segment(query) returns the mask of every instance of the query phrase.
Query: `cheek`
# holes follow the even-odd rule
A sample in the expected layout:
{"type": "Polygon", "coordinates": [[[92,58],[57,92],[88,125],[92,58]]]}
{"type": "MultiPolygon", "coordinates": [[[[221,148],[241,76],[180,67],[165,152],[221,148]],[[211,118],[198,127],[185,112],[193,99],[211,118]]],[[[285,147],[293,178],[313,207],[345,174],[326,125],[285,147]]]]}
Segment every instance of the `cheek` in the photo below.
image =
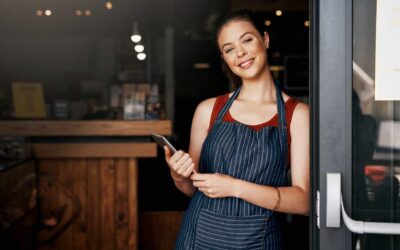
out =
{"type": "Polygon", "coordinates": [[[233,52],[229,54],[228,54],[223,57],[223,59],[228,66],[230,67],[235,66],[236,62],[236,57],[233,52]]]}

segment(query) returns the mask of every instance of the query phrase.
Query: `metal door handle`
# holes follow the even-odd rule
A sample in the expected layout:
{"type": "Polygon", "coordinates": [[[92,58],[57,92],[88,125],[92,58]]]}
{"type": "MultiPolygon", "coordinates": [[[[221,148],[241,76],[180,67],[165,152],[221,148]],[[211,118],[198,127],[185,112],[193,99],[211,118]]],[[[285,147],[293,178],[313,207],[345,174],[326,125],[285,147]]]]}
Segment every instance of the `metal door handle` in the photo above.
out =
{"type": "Polygon", "coordinates": [[[367,233],[380,234],[400,234],[400,223],[367,222],[354,220],[349,217],[346,212],[344,208],[342,196],[341,191],[341,173],[327,173],[327,189],[326,226],[330,228],[336,228],[340,227],[340,213],[342,212],[343,219],[344,223],[349,230],[354,233],[361,234],[367,233]]]}

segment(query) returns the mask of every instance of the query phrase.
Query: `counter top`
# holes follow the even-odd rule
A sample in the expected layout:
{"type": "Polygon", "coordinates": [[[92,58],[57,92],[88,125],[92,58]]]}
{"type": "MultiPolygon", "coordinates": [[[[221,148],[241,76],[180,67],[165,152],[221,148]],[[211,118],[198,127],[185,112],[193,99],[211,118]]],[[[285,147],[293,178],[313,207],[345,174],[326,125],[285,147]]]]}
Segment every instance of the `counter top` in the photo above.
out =
{"type": "Polygon", "coordinates": [[[148,136],[153,132],[164,135],[171,135],[172,129],[172,122],[169,120],[143,120],[133,121],[119,120],[114,121],[110,120],[104,121],[93,120],[67,121],[33,120],[16,120],[14,121],[0,121],[0,136],[148,136]]]}

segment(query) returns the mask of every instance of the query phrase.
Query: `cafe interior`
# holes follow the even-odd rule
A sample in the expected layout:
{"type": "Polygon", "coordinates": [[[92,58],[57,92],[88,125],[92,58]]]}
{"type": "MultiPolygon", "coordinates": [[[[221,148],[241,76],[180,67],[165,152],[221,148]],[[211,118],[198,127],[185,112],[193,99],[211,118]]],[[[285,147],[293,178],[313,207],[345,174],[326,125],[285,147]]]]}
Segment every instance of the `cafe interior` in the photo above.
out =
{"type": "MultiPolygon", "coordinates": [[[[0,249],[173,249],[181,221],[190,200],[175,187],[164,159],[164,151],[150,138],[152,132],[164,135],[178,149],[188,150],[191,124],[195,108],[202,100],[232,91],[235,87],[225,75],[221,66],[221,57],[214,40],[214,26],[219,16],[230,10],[249,9],[266,28],[270,36],[269,63],[273,77],[282,90],[304,102],[309,103],[309,0],[191,0],[83,0],[79,1],[47,0],[1,0],[0,8],[0,249]]],[[[309,249],[309,220],[307,216],[284,215],[283,231],[293,239],[285,242],[285,249],[309,249]]]]}

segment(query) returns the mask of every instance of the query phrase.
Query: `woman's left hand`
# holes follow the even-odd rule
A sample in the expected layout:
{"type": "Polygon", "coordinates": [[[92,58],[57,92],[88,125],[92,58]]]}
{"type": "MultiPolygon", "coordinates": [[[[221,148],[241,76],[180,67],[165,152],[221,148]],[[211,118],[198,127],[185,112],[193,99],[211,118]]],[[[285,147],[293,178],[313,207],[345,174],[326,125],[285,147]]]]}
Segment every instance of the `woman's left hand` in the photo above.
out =
{"type": "Polygon", "coordinates": [[[235,180],[232,176],[216,173],[214,174],[192,174],[190,178],[193,182],[193,185],[198,188],[198,190],[202,192],[207,196],[211,198],[215,198],[234,197],[234,185],[235,180]]]}

